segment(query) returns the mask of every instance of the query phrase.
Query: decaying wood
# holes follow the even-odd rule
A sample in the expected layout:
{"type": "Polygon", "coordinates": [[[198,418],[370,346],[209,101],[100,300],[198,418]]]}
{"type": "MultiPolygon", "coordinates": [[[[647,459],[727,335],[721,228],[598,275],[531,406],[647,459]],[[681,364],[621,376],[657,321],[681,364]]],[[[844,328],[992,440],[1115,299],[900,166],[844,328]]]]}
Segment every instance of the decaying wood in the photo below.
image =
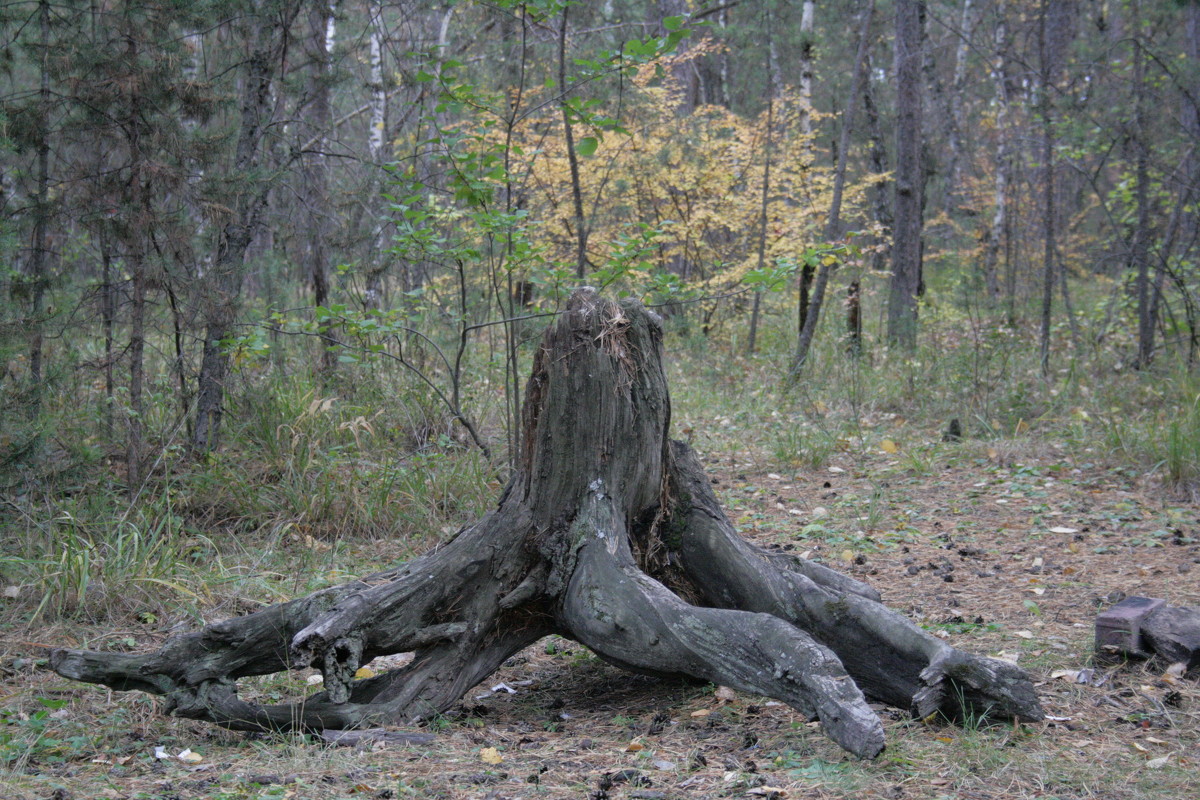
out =
{"type": "Polygon", "coordinates": [[[698,459],[687,446],[667,439],[671,407],[661,363],[661,328],[657,317],[634,302],[615,304],[581,288],[542,342],[527,386],[520,465],[493,511],[434,552],[377,574],[171,639],[156,653],[137,655],[57,650],[50,663],[64,677],[166,696],[169,712],[238,729],[347,729],[416,721],[447,709],[516,652],[551,633],[577,640],[611,663],[644,673],[688,676],[779,699],[821,721],[824,731],[844,748],[861,757],[875,757],[885,745],[882,725],[865,700],[868,696],[925,716],[987,713],[1025,720],[1041,719],[1041,709],[1028,677],[1012,664],[961,652],[881,604],[875,590],[818,564],[764,552],[741,539],[721,509],[698,459]],[[312,666],[324,673],[324,690],[294,705],[256,705],[237,697],[237,678],[312,666]],[[411,651],[416,657],[402,668],[354,681],[355,670],[377,656],[411,651]]]}
{"type": "Polygon", "coordinates": [[[1144,640],[1152,651],[1170,663],[1185,663],[1188,670],[1200,667],[1200,609],[1189,607],[1175,607],[1167,605],[1153,611],[1143,623],[1142,634],[1144,640]]]}

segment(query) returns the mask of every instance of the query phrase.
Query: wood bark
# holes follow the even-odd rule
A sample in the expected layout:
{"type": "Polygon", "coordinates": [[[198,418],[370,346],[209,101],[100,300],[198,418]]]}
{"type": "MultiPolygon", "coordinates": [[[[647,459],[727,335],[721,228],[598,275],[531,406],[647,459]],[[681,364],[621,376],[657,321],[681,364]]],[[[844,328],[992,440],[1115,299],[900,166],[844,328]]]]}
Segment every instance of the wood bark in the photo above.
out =
{"type": "Polygon", "coordinates": [[[250,42],[244,68],[239,127],[233,173],[250,184],[236,195],[234,212],[223,227],[212,270],[213,284],[206,297],[204,314],[205,336],[196,393],[196,417],[190,445],[195,452],[206,452],[218,448],[223,408],[224,386],[228,370],[228,356],[222,344],[232,333],[236,306],[242,288],[245,255],[265,210],[271,183],[259,176],[264,155],[263,148],[272,120],[272,85],[281,52],[287,40],[287,32],[299,9],[298,5],[275,18],[250,19],[250,42]]]}
{"type": "MultiPolygon", "coordinates": [[[[303,262],[312,288],[314,305],[321,309],[329,304],[330,288],[329,275],[330,249],[329,244],[332,231],[330,194],[329,137],[333,131],[332,90],[332,68],[336,29],[336,0],[311,0],[307,10],[308,36],[306,40],[307,56],[309,60],[305,99],[307,103],[301,114],[302,123],[299,127],[303,137],[311,140],[311,151],[304,145],[301,160],[301,200],[304,210],[305,221],[303,262]]],[[[324,342],[320,358],[321,368],[328,373],[336,367],[335,331],[328,327],[321,327],[324,342]]]]}
{"type": "Polygon", "coordinates": [[[965,101],[967,78],[968,57],[973,36],[975,11],[972,0],[963,0],[955,56],[954,69],[949,104],[947,140],[948,160],[943,196],[942,211],[948,215],[952,212],[961,188],[964,144],[967,131],[965,123],[965,101]]]}
{"type": "Polygon", "coordinates": [[[1052,26],[1048,18],[1051,12],[1047,0],[1042,0],[1039,15],[1039,51],[1040,63],[1039,110],[1041,117],[1041,155],[1044,172],[1043,189],[1044,231],[1042,299],[1040,323],[1040,361],[1043,375],[1048,375],[1050,367],[1051,324],[1055,265],[1055,220],[1054,121],[1052,117],[1053,106],[1050,95],[1055,73],[1055,57],[1052,51],[1052,26]]]}
{"type": "Polygon", "coordinates": [[[588,264],[587,251],[588,231],[582,196],[580,169],[573,130],[572,112],[568,101],[570,96],[566,72],[566,50],[568,26],[568,13],[569,5],[564,5],[561,12],[561,21],[558,46],[558,81],[566,147],[571,181],[572,207],[574,212],[573,227],[576,249],[575,257],[576,267],[576,278],[581,281],[585,278],[588,264]]]}
{"type": "Polygon", "coordinates": [[[900,0],[896,3],[895,74],[897,96],[895,193],[891,280],[888,309],[888,338],[909,350],[916,345],[918,300],[921,283],[922,253],[922,213],[925,175],[922,163],[922,95],[921,88],[923,3],[916,0],[900,0]]]}
{"type": "Polygon", "coordinates": [[[740,539],[719,505],[698,458],[685,444],[669,441],[670,403],[661,360],[661,321],[633,300],[616,304],[580,288],[557,323],[547,331],[535,357],[523,415],[521,461],[494,510],[435,552],[353,582],[175,637],[153,654],[132,654],[55,650],[50,663],[61,676],[166,696],[169,712],[243,730],[360,728],[426,719],[449,707],[514,653],[550,633],[572,638],[611,663],[646,674],[685,675],[776,698],[821,721],[825,733],[859,757],[875,757],[884,747],[883,729],[866,697],[910,709],[919,716],[987,713],[1031,721],[1043,715],[1029,678],[1015,665],[959,651],[880,603],[874,589],[818,564],[764,551],[740,539]],[[257,705],[237,697],[238,678],[311,666],[322,670],[325,690],[294,705],[257,705]],[[378,655],[411,651],[415,658],[402,668],[354,681],[355,670],[378,655]]]}
{"type": "Polygon", "coordinates": [[[1008,228],[1008,190],[1011,169],[1008,79],[1009,59],[1007,20],[1007,5],[1005,0],[999,0],[996,6],[996,25],[994,36],[996,57],[992,73],[995,86],[995,122],[996,136],[994,197],[992,221],[985,238],[983,269],[988,305],[995,306],[1000,300],[999,266],[1001,253],[1004,246],[1008,228]]]}

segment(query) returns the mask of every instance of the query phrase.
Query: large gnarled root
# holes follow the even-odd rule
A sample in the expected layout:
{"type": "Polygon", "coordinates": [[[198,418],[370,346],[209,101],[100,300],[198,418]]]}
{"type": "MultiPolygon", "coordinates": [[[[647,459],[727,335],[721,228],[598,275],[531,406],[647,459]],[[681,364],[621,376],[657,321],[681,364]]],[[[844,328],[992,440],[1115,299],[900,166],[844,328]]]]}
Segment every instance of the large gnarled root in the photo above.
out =
{"type": "Polygon", "coordinates": [[[310,730],[350,728],[422,719],[445,710],[514,653],[552,631],[544,614],[514,612],[508,599],[518,595],[527,558],[513,549],[489,558],[490,549],[480,544],[496,533],[491,526],[509,527],[503,513],[496,513],[447,547],[400,567],[242,617],[227,620],[169,640],[155,653],[140,655],[97,653],[84,650],[56,650],[51,653],[51,667],[66,677],[123,690],[139,690],[166,696],[166,710],[177,716],[204,720],[237,730],[310,730]],[[325,689],[295,704],[257,705],[237,697],[237,679],[312,666],[322,670],[325,689]],[[415,651],[416,655],[408,666],[363,680],[354,679],[357,669],[378,655],[415,651]]]}
{"type": "Polygon", "coordinates": [[[797,626],[836,652],[849,673],[867,696],[910,710],[922,717],[938,711],[952,718],[968,714],[1005,716],[1033,722],[1044,715],[1028,677],[1018,668],[1006,662],[964,653],[923,631],[904,616],[879,603],[870,588],[830,570],[816,571],[812,562],[791,562],[768,554],[739,538],[722,511],[698,462],[687,446],[674,442],[674,479],[679,497],[686,498],[685,522],[679,550],[684,570],[705,601],[717,606],[773,614],[797,626]]]}
{"type": "Polygon", "coordinates": [[[884,728],[834,653],[791,624],[771,614],[691,606],[635,566],[624,531],[601,498],[589,505],[589,512],[576,525],[582,535],[572,578],[560,614],[571,634],[602,657],[623,667],[660,674],[682,674],[781,700],[822,722],[823,730],[842,747],[861,757],[872,758],[884,748],[884,728]]]}

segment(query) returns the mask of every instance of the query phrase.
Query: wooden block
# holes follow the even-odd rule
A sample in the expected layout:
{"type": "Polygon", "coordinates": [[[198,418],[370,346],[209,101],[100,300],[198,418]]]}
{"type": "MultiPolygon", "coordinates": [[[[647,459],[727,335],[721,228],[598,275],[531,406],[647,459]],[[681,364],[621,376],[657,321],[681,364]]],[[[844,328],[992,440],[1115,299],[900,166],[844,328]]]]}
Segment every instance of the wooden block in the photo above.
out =
{"type": "Polygon", "coordinates": [[[1095,622],[1095,647],[1097,652],[1111,653],[1114,651],[1139,656],[1149,656],[1148,651],[1142,636],[1143,622],[1152,612],[1165,605],[1165,599],[1130,596],[1098,615],[1095,622]]]}
{"type": "Polygon", "coordinates": [[[1141,624],[1143,645],[1169,663],[1185,663],[1188,669],[1200,668],[1200,610],[1195,608],[1164,606],[1153,611],[1141,624]]]}

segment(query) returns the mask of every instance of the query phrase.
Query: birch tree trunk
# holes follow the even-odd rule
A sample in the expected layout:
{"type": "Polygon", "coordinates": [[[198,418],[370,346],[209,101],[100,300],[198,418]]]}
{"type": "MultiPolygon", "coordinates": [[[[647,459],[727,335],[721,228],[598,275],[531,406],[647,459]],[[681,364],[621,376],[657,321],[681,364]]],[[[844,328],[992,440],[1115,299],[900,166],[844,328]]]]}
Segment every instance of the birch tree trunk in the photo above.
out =
{"type": "Polygon", "coordinates": [[[368,131],[368,150],[370,166],[375,177],[369,184],[372,194],[367,207],[378,216],[373,225],[371,252],[367,254],[368,266],[365,283],[365,306],[370,309],[378,309],[382,306],[384,278],[388,264],[384,234],[385,228],[385,210],[380,201],[384,187],[383,166],[388,157],[384,147],[387,122],[387,93],[385,88],[383,64],[383,26],[382,5],[380,0],[371,0],[368,6],[369,20],[369,70],[368,89],[370,96],[370,121],[368,131]]]}
{"type": "Polygon", "coordinates": [[[943,209],[947,214],[952,210],[962,178],[963,144],[966,132],[965,115],[965,97],[969,47],[974,28],[975,10],[972,0],[963,0],[958,34],[951,91],[949,101],[950,110],[947,143],[948,156],[943,197],[943,209]]]}

